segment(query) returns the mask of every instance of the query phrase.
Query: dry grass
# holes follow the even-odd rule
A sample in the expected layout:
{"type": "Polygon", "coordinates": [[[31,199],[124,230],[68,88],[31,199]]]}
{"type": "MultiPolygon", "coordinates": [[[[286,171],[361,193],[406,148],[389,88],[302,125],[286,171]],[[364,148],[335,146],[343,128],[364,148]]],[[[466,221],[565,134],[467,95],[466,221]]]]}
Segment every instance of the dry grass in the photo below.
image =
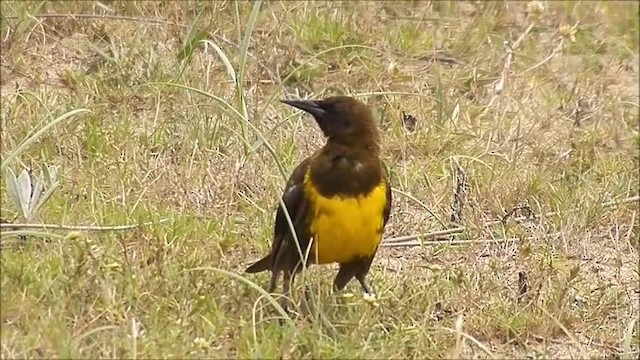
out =
{"type": "MultiPolygon", "coordinates": [[[[89,109],[53,127],[8,165],[17,173],[26,167],[38,175],[45,164],[60,166],[60,187],[36,215],[37,223],[110,226],[152,222],[126,231],[56,231],[63,236],[16,236],[2,229],[2,358],[65,357],[367,358],[502,357],[539,358],[638,357],[639,327],[639,201],[609,206],[601,204],[639,195],[638,2],[266,2],[261,4],[251,36],[244,36],[255,4],[224,2],[146,2],[128,1],[44,2],[2,1],[1,149],[4,159],[35,129],[73,109],[89,109]],[[423,245],[382,248],[370,277],[379,294],[378,306],[328,293],[335,268],[311,268],[305,280],[315,292],[325,323],[314,321],[315,316],[294,318],[291,326],[278,326],[273,308],[254,286],[266,286],[267,275],[247,277],[253,284],[219,271],[237,273],[268,249],[275,201],[285,183],[279,165],[288,171],[324,141],[312,121],[275,101],[284,97],[322,97],[339,93],[358,95],[374,107],[383,131],[384,153],[397,194],[386,238],[431,232],[461,225],[465,230],[447,239],[516,239],[502,242],[418,242],[423,245]],[[237,87],[211,43],[217,44],[241,79],[237,87]],[[403,112],[417,119],[413,132],[403,125],[403,112]],[[504,222],[485,227],[484,223],[507,216],[504,222]],[[248,40],[245,66],[242,39],[248,40]]],[[[3,172],[1,210],[4,221],[23,222],[8,196],[3,172]]],[[[302,280],[293,295],[300,300],[302,280]]]]}

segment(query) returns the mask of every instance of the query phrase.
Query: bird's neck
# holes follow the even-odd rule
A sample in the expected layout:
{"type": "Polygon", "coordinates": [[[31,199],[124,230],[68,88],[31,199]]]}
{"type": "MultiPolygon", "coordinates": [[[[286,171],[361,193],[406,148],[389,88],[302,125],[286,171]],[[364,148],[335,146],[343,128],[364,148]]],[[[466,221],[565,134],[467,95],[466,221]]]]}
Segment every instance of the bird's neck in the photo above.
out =
{"type": "Polygon", "coordinates": [[[367,194],[382,181],[382,173],[380,160],[378,156],[379,152],[379,144],[365,144],[361,142],[356,146],[333,142],[328,142],[312,159],[310,165],[310,178],[319,192],[325,196],[367,194]]]}
{"type": "Polygon", "coordinates": [[[375,136],[363,136],[356,138],[335,138],[329,137],[325,146],[325,148],[332,148],[337,151],[342,150],[356,154],[367,154],[374,157],[379,157],[381,151],[379,138],[375,136]]]}

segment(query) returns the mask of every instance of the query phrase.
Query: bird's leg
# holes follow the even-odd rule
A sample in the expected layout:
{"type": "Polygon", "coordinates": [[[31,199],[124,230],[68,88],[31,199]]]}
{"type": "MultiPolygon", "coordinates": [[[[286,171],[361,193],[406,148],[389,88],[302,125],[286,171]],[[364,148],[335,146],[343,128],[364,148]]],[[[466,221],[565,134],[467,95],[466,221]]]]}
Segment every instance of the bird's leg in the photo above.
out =
{"type": "Polygon", "coordinates": [[[280,299],[280,303],[281,307],[285,310],[285,312],[289,313],[288,306],[289,299],[290,293],[290,287],[293,282],[294,278],[294,275],[292,275],[291,271],[286,270],[284,271],[283,282],[283,287],[282,298],[280,299]]]}
{"type": "Polygon", "coordinates": [[[277,282],[279,275],[280,271],[272,270],[272,274],[269,285],[269,293],[273,293],[275,290],[277,286],[277,282]]]}
{"type": "Polygon", "coordinates": [[[357,279],[360,283],[365,293],[372,296],[375,296],[375,293],[366,278],[366,274],[357,274],[356,277],[357,279]]]}
{"type": "Polygon", "coordinates": [[[374,305],[374,306],[378,306],[377,299],[377,297],[375,293],[370,285],[366,279],[366,274],[362,273],[356,275],[357,280],[359,281],[365,293],[363,297],[365,301],[366,301],[374,305]]]}
{"type": "Polygon", "coordinates": [[[308,317],[310,317],[314,314],[318,314],[318,307],[320,306],[317,297],[316,299],[316,294],[313,293],[311,287],[306,283],[304,293],[305,297],[303,303],[302,302],[303,307],[303,311],[305,312],[308,317]]]}

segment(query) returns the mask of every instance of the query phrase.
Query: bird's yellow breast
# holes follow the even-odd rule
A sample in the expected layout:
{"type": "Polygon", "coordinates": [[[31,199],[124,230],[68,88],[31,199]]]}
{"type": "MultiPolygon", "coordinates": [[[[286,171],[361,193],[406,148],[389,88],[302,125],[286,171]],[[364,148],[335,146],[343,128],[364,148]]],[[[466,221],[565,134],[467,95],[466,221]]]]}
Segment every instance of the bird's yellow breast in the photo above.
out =
{"type": "Polygon", "coordinates": [[[372,256],[375,252],[382,238],[383,226],[383,212],[387,201],[386,196],[386,186],[383,180],[367,194],[349,197],[341,196],[325,197],[318,193],[307,172],[304,182],[304,190],[310,205],[310,234],[313,239],[313,245],[309,257],[310,261],[320,264],[349,262],[358,258],[372,256]]]}

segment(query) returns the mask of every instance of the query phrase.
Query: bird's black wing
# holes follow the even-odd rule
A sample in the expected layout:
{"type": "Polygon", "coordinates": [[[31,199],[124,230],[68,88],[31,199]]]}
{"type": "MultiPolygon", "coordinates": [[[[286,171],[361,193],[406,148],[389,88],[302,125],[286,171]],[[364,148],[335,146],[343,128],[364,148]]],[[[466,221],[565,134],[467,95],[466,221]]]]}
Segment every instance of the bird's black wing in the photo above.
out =
{"type": "MultiPolygon", "coordinates": [[[[302,228],[305,224],[306,200],[303,189],[304,178],[309,166],[310,158],[306,158],[294,170],[288,179],[283,196],[283,201],[286,206],[291,221],[295,228],[298,239],[301,243],[301,247],[306,248],[305,244],[307,239],[300,239],[305,236],[302,228]]],[[[282,204],[278,204],[274,228],[274,234],[271,252],[271,269],[275,268],[279,255],[284,256],[283,252],[292,251],[297,248],[294,243],[294,237],[292,236],[290,226],[287,220],[282,204]]]]}
{"type": "MultiPolygon", "coordinates": [[[[293,171],[288,180],[283,193],[282,198],[298,236],[304,247],[305,243],[308,239],[300,239],[303,235],[306,205],[303,188],[304,177],[308,168],[310,159],[306,158],[293,171]]],[[[275,270],[276,265],[282,266],[276,263],[280,258],[293,249],[298,249],[293,242],[289,225],[282,205],[279,201],[275,220],[273,238],[270,253],[265,257],[255,263],[244,271],[251,273],[259,272],[267,270],[275,270]]]]}

